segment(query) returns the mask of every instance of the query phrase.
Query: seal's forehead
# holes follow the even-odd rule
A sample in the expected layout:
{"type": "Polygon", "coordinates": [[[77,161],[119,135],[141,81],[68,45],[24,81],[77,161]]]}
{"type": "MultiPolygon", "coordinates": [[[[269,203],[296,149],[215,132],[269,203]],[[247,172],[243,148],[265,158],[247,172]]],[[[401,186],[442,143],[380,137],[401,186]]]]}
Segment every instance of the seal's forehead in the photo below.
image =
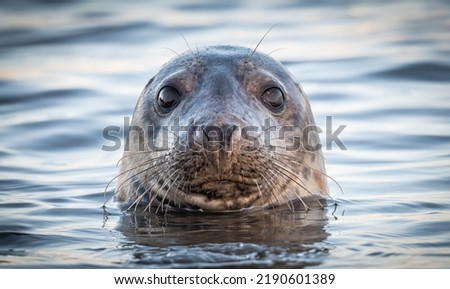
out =
{"type": "Polygon", "coordinates": [[[212,56],[219,57],[223,57],[228,58],[226,57],[242,58],[242,59],[250,57],[253,51],[248,48],[238,46],[224,45],[220,45],[218,46],[210,46],[204,47],[198,50],[199,51],[197,52],[206,57],[212,56]]]}
{"type": "Polygon", "coordinates": [[[256,65],[262,68],[266,66],[270,67],[271,70],[278,70],[282,71],[285,70],[283,66],[278,61],[267,55],[251,49],[238,46],[222,45],[220,46],[209,46],[193,51],[187,51],[166,64],[167,68],[172,68],[189,65],[197,63],[207,66],[234,66],[248,62],[256,65]]]}

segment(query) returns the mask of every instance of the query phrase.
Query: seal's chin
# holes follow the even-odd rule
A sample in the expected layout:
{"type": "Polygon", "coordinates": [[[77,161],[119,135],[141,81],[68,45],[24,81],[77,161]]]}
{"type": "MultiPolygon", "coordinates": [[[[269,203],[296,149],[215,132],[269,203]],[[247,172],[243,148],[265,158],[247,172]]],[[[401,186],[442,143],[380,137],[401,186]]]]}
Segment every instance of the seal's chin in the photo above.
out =
{"type": "Polygon", "coordinates": [[[182,198],[185,205],[207,211],[219,211],[242,210],[257,206],[261,203],[262,196],[256,185],[252,186],[228,180],[221,180],[219,181],[210,181],[191,187],[189,191],[181,193],[183,194],[182,198]]]}

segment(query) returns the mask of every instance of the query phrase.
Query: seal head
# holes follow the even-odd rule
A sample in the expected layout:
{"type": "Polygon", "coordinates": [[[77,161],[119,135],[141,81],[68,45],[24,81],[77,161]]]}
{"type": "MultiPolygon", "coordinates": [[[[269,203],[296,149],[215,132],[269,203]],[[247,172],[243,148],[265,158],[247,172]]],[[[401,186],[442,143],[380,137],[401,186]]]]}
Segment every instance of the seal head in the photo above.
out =
{"type": "Polygon", "coordinates": [[[321,147],[309,102],[301,87],[282,64],[267,55],[244,48],[233,46],[212,46],[185,53],[171,60],[149,81],[138,100],[133,116],[118,177],[118,184],[115,197],[127,207],[165,208],[199,209],[205,211],[219,211],[238,210],[256,207],[271,207],[297,201],[307,206],[305,200],[312,198],[317,199],[328,194],[321,147]]]}

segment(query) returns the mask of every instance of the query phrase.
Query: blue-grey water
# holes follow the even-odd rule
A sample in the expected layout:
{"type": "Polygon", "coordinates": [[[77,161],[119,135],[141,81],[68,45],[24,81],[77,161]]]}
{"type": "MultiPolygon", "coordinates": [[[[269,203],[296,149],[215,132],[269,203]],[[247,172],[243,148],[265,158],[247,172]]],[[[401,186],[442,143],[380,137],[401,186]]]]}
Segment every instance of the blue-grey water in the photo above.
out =
{"type": "Polygon", "coordinates": [[[266,1],[205,1],[187,3],[182,1],[85,1],[1,1],[0,10],[0,268],[6,268],[378,268],[450,268],[450,6],[448,1],[334,1],[266,1]],[[116,165],[122,151],[107,152],[100,148],[108,142],[101,137],[103,128],[110,125],[123,126],[124,117],[130,117],[141,90],[161,65],[175,55],[189,49],[181,32],[191,47],[230,43],[253,48],[269,28],[278,23],[257,49],[279,59],[300,82],[308,95],[318,124],[325,130],[327,116],[332,116],[333,131],[341,125],[347,125],[339,136],[348,150],[342,150],[335,144],[325,152],[327,173],[339,183],[344,193],[330,180],[331,197],[326,210],[292,211],[283,208],[231,214],[136,214],[122,212],[110,199],[115,183],[104,193],[105,186],[118,172],[116,165]]]}

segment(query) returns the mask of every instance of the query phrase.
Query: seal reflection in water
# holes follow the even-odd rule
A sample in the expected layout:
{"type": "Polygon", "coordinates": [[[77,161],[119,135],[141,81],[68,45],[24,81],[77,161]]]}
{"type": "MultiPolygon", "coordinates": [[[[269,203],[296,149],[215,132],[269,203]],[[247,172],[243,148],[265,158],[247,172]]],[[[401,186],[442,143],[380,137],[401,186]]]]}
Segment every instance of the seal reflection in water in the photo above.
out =
{"type": "Polygon", "coordinates": [[[233,46],[212,46],[180,55],[166,64],[161,69],[146,85],[136,105],[120,169],[115,197],[127,208],[141,208],[152,211],[161,211],[174,208],[208,211],[226,211],[262,207],[273,207],[300,201],[307,210],[309,205],[315,203],[321,206],[321,201],[327,194],[327,185],[321,148],[309,102],[301,87],[280,63],[267,55],[245,48],[233,46]]]}

